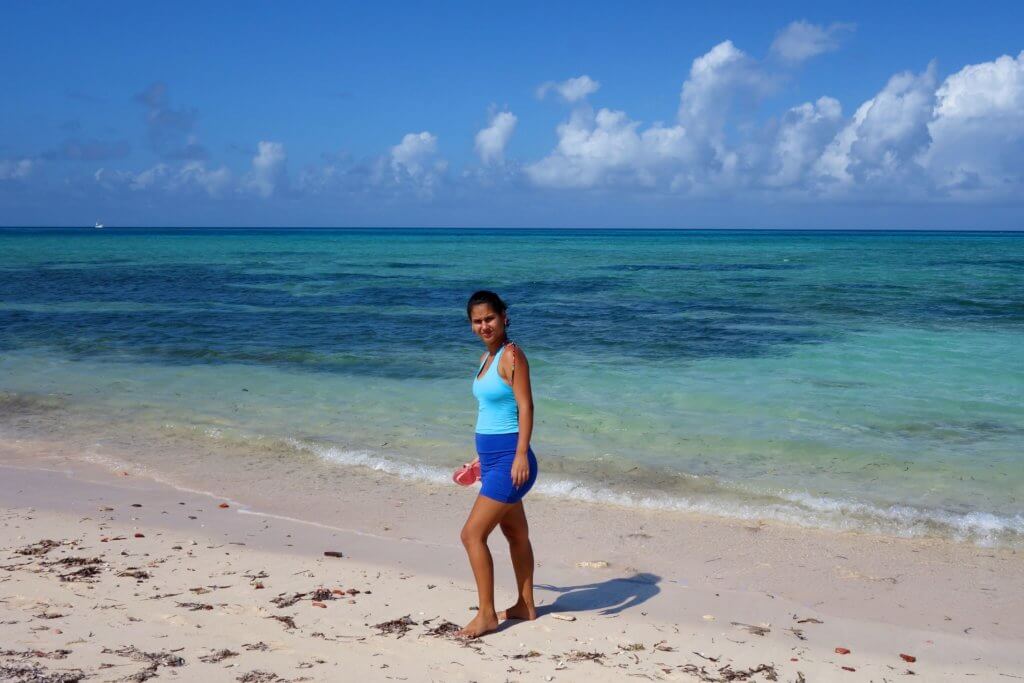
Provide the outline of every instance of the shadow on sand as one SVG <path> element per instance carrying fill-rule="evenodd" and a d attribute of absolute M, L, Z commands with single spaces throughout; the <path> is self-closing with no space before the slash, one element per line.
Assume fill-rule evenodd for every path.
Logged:
<path fill-rule="evenodd" d="M 538 616 L 561 612 L 577 612 L 598 610 L 600 615 L 612 615 L 637 606 L 657 595 L 661 590 L 658 585 L 662 577 L 649 573 L 636 573 L 631 576 L 611 579 L 598 583 L 562 587 L 545 584 L 535 584 L 535 590 L 560 593 L 552 604 L 538 606 L 537 610 Z"/>

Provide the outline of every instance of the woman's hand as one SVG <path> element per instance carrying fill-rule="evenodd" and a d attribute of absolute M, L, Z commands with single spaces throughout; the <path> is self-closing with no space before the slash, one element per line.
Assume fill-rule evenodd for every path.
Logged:
<path fill-rule="evenodd" d="M 527 456 L 521 454 L 517 454 L 513 461 L 511 469 L 511 475 L 512 481 L 517 489 L 527 482 L 530 474 L 529 469 L 529 465 Z"/>

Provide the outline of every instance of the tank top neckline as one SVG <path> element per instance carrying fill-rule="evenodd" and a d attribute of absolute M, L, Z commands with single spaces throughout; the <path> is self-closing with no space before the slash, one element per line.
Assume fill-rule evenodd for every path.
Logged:
<path fill-rule="evenodd" d="M 481 377 L 480 372 L 487 361 L 486 357 L 480 365 L 474 377 L 474 382 L 478 382 L 481 381 L 490 374 L 495 367 L 500 357 L 508 343 L 508 341 L 506 341 L 497 352 L 490 366 L 488 367 L 486 372 Z"/>

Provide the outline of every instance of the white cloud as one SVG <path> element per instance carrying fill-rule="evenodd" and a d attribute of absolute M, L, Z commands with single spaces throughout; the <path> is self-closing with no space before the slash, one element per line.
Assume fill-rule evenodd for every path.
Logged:
<path fill-rule="evenodd" d="M 248 180 L 249 187 L 262 197 L 268 198 L 283 188 L 287 183 L 286 168 L 287 157 L 283 143 L 269 141 L 260 141 L 258 144 L 257 153 L 252 160 L 252 167 Z"/>
<path fill-rule="evenodd" d="M 409 133 L 405 135 L 400 143 L 391 148 L 391 167 L 397 176 L 406 175 L 413 177 L 418 177 L 428 172 L 433 158 L 437 152 L 437 137 L 426 131 L 418 133 Z"/>
<path fill-rule="evenodd" d="M 153 167 L 134 175 L 127 176 L 128 184 L 129 188 L 136 191 L 149 189 L 159 182 L 163 181 L 170 174 L 170 167 L 166 164 L 160 163 Z"/>
<path fill-rule="evenodd" d="M 875 185 L 882 189 L 899 191 L 899 180 L 908 180 L 921 170 L 915 159 L 927 147 L 931 140 L 928 128 L 935 102 L 935 75 L 933 64 L 923 74 L 917 75 L 907 71 L 893 76 L 881 91 L 858 108 L 852 119 L 830 144 L 816 164 L 816 172 L 825 178 L 843 184 Z"/>
<path fill-rule="evenodd" d="M 815 103 L 805 103 L 791 109 L 782 117 L 771 146 L 769 163 L 762 181 L 765 185 L 779 187 L 800 185 L 809 169 L 821 155 L 827 145 L 831 142 L 843 123 L 841 105 L 836 99 L 821 96 Z"/>
<path fill-rule="evenodd" d="M 740 168 L 740 158 L 728 148 L 725 131 L 727 117 L 735 100 L 755 100 L 775 86 L 773 80 L 760 69 L 756 62 L 728 41 L 724 41 L 693 61 L 688 78 L 681 88 L 677 125 L 655 124 L 641 131 L 641 122 L 631 120 L 624 112 L 600 109 L 595 116 L 588 108 L 577 109 L 557 130 L 559 141 L 555 150 L 544 159 L 526 167 L 527 176 L 537 185 L 554 187 L 590 187 L 601 184 L 622 183 L 646 186 L 669 184 L 676 189 L 702 193 L 709 181 L 731 185 L 735 184 Z"/>
<path fill-rule="evenodd" d="M 447 168 L 447 162 L 438 157 L 438 137 L 427 131 L 417 133 L 407 133 L 400 143 L 391 148 L 388 163 L 392 173 L 393 183 L 400 185 L 408 183 L 423 197 L 430 197 Z M 382 174 L 377 173 L 378 180 Z"/>
<path fill-rule="evenodd" d="M 225 195 L 232 189 L 232 173 L 225 167 L 214 169 L 208 169 L 203 161 L 190 161 L 176 167 L 161 162 L 145 170 L 136 173 L 128 171 L 111 171 L 104 168 L 98 169 L 93 175 L 95 182 L 108 189 L 126 189 L 132 192 L 145 192 L 152 191 L 172 193 L 199 191 L 215 198 Z"/>
<path fill-rule="evenodd" d="M 505 111 L 494 113 L 491 117 L 488 126 L 477 133 L 475 137 L 475 148 L 481 162 L 487 165 L 500 164 L 504 159 L 504 150 L 517 124 L 517 117 L 510 112 Z"/>
<path fill-rule="evenodd" d="M 539 99 L 543 99 L 549 91 L 553 90 L 559 94 L 566 102 L 575 103 L 596 92 L 600 87 L 600 83 L 592 79 L 586 74 L 560 82 L 549 81 L 538 87 L 536 95 Z"/>
<path fill-rule="evenodd" d="M 934 117 L 928 126 L 933 143 L 921 159 L 939 188 L 955 191 L 984 190 L 1019 192 L 1024 180 L 1024 50 L 1015 58 L 1005 55 L 993 61 L 967 66 L 947 78 L 937 90 Z"/>
<path fill-rule="evenodd" d="M 689 152 L 685 132 L 681 126 L 665 127 L 657 124 L 639 132 L 640 122 L 630 120 L 624 112 L 601 109 L 595 115 L 588 110 L 575 111 L 568 121 L 559 125 L 557 131 L 559 140 L 556 150 L 543 160 L 526 167 L 526 173 L 535 184 L 550 187 L 589 187 L 614 181 L 645 185 L 655 184 L 661 168 L 686 158 Z"/>
<path fill-rule="evenodd" d="M 0 180 L 14 180 L 26 178 L 32 173 L 36 165 L 34 161 L 30 159 L 21 159 L 17 160 L 9 159 L 7 160 L 0 160 Z"/>
<path fill-rule="evenodd" d="M 753 110 L 758 100 L 775 88 L 775 79 L 759 67 L 756 61 L 734 46 L 731 41 L 725 40 L 693 61 L 688 78 L 681 88 L 678 118 L 693 140 L 703 146 L 701 154 L 705 163 L 722 165 L 728 162 L 724 130 L 734 103 L 743 102 L 748 110 Z"/>
<path fill-rule="evenodd" d="M 801 20 L 792 22 L 784 29 L 778 33 L 770 48 L 771 53 L 790 63 L 798 63 L 820 54 L 838 49 L 841 37 L 855 28 L 854 24 L 844 23 L 834 23 L 826 27 Z"/>
<path fill-rule="evenodd" d="M 232 178 L 231 172 L 225 167 L 212 170 L 207 168 L 204 162 L 195 161 L 184 164 L 178 171 L 172 182 L 172 188 L 195 186 L 200 188 L 212 197 L 218 197 L 224 195 L 231 186 Z"/>

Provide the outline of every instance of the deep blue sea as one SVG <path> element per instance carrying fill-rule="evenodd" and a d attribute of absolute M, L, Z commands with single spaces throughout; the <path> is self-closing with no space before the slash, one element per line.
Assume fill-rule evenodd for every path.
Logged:
<path fill-rule="evenodd" d="M 510 303 L 511 333 L 530 358 L 537 414 L 534 441 L 543 472 L 535 491 L 615 505 L 673 509 L 906 536 L 939 536 L 995 545 L 1020 545 L 1024 539 L 1024 233 L 768 231 L 521 230 L 17 229 L 0 229 L 0 438 L 36 434 L 65 439 L 98 454 L 106 440 L 132 435 L 133 457 L 159 470 L 163 443 L 190 444 L 208 454 L 201 467 L 232 467 L 232 452 L 251 450 L 270 463 L 313 457 L 336 468 L 373 467 L 399 476 L 444 482 L 452 468 L 471 457 L 475 404 L 469 390 L 481 349 L 465 318 L 464 300 L 477 288 L 495 289 Z"/>

